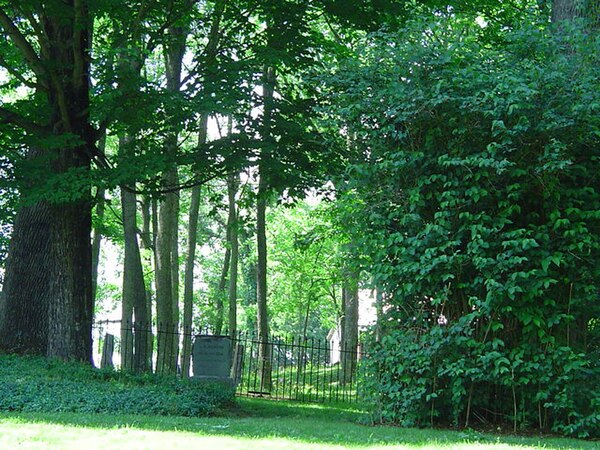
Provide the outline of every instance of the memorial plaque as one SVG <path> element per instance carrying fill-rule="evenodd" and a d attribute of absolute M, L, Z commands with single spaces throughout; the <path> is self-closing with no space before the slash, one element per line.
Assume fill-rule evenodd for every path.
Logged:
<path fill-rule="evenodd" d="M 200 335 L 195 338 L 192 352 L 193 364 L 193 373 L 195 378 L 213 379 L 227 381 L 231 381 L 232 343 L 230 337 L 216 336 L 208 336 Z"/>

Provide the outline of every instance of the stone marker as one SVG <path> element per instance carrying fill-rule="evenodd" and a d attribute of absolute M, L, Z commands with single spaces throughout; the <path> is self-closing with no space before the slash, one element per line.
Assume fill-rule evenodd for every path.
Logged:
<path fill-rule="evenodd" d="M 230 337 L 219 336 L 197 335 L 195 338 L 192 351 L 193 371 L 193 378 L 202 380 L 224 382 L 230 385 L 234 386 L 234 381 L 231 376 L 232 354 L 232 343 Z"/>

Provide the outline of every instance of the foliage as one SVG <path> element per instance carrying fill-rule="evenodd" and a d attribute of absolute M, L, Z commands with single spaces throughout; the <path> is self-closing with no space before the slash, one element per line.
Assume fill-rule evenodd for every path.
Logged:
<path fill-rule="evenodd" d="M 598 283 L 600 272 L 600 198 L 597 175 L 600 168 L 600 85 L 597 73 L 600 43 L 596 35 L 565 27 L 558 31 L 525 23 L 502 31 L 492 47 L 480 39 L 481 27 L 473 20 L 441 15 L 426 22 L 415 21 L 403 33 L 373 33 L 357 56 L 325 79 L 338 100 L 326 112 L 350 138 L 360 159 L 347 169 L 345 198 L 353 242 L 366 256 L 376 285 L 386 291 L 386 334 L 370 365 L 371 392 L 379 402 L 382 419 L 414 424 L 435 423 L 449 418 L 458 426 L 474 421 L 511 421 L 515 428 L 536 426 L 578 436 L 599 436 L 600 337 L 595 320 L 599 316 Z"/>
<path fill-rule="evenodd" d="M 0 157 L 0 267 L 3 267 L 8 251 L 8 244 L 14 218 L 14 212 L 16 201 L 16 197 L 15 193 L 5 181 L 10 176 L 11 168 L 10 163 L 4 158 Z M 2 284 L 2 275 L 0 275 L 0 287 Z"/>
<path fill-rule="evenodd" d="M 194 416 L 204 416 L 213 413 L 219 409 L 230 404 L 233 400 L 234 391 L 219 384 L 200 383 L 193 380 L 180 380 L 173 377 L 163 377 L 149 374 L 137 375 L 105 370 L 100 370 L 78 363 L 68 363 L 50 359 L 4 355 L 0 355 L 0 410 L 16 412 L 60 412 Z"/>
<path fill-rule="evenodd" d="M 269 268 L 268 272 L 270 289 L 269 306 L 272 316 L 273 329 L 280 333 L 291 333 L 301 336 L 324 338 L 329 330 L 335 327 L 340 314 L 339 295 L 339 287 L 341 283 L 340 270 L 341 259 L 337 237 L 332 234 L 330 221 L 327 210 L 321 206 L 311 206 L 305 202 L 301 202 L 293 207 L 281 206 L 271 209 L 268 215 Z"/>

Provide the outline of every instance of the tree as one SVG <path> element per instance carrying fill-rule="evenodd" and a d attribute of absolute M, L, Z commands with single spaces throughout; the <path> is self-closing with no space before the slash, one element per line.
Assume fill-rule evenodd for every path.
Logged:
<path fill-rule="evenodd" d="M 348 271 L 345 275 L 344 285 L 342 290 L 343 306 L 343 311 L 342 330 L 340 343 L 341 347 L 341 382 L 348 384 L 352 383 L 355 378 L 358 356 L 358 351 L 359 291 L 359 285 L 358 274 Z"/>
<path fill-rule="evenodd" d="M 146 301 L 146 289 L 144 278 L 138 238 L 137 213 L 137 194 L 125 183 L 120 186 L 124 245 L 124 257 L 122 299 L 121 330 L 121 349 L 122 367 L 126 370 L 146 370 L 147 356 L 147 329 L 150 323 Z M 140 53 L 139 44 L 141 36 L 134 36 L 130 39 L 134 46 L 127 49 L 120 49 L 118 65 L 118 78 L 120 82 L 119 88 L 123 97 L 130 97 L 134 95 L 139 95 L 140 85 L 140 73 L 143 62 Z M 119 154 L 124 163 L 135 154 L 135 137 L 136 133 L 129 125 L 119 138 Z M 135 23 L 134 30 L 139 30 L 139 26 Z M 135 178 L 129 182 L 135 186 Z"/>
<path fill-rule="evenodd" d="M 552 0 L 552 22 L 557 23 L 564 21 L 571 21 L 578 18 L 584 18 L 590 20 L 592 24 L 597 24 L 599 19 L 598 14 L 600 11 L 600 3 L 596 0 Z"/>
<path fill-rule="evenodd" d="M 14 61 L 4 61 L 2 65 L 33 92 L 32 99 L 40 107 L 33 120 L 30 112 L 16 106 L 0 108 L 1 121 L 22 129 L 30 142 L 28 153 L 29 163 L 43 169 L 28 177 L 20 185 L 21 198 L 30 202 L 30 206 L 20 208 L 13 232 L 5 283 L 6 311 L 0 334 L 4 348 L 14 351 L 31 351 L 58 357 L 91 361 L 92 290 L 91 269 L 91 209 L 90 186 L 87 175 L 93 159 L 103 165 L 103 159 L 95 146 L 98 134 L 91 125 L 89 112 L 90 102 L 89 90 L 90 40 L 92 18 L 86 0 L 73 0 L 65 2 L 51 1 L 42 7 L 36 2 L 3 2 L 0 6 L 0 25 L 7 40 L 2 54 L 14 55 Z M 66 178 L 75 185 L 74 189 L 56 191 L 52 186 L 60 186 Z M 56 192 L 44 202 L 35 192 Z M 25 104 L 31 108 L 32 101 Z"/>
<path fill-rule="evenodd" d="M 229 245 L 231 254 L 230 259 L 229 278 L 228 297 L 229 301 L 228 316 L 228 334 L 233 340 L 236 336 L 237 328 L 237 290 L 238 272 L 239 250 L 239 234 L 238 230 L 239 226 L 236 196 L 239 184 L 239 174 L 230 174 L 227 180 L 228 202 Z"/>
<path fill-rule="evenodd" d="M 161 369 L 166 372 L 176 372 L 178 343 L 176 339 L 179 321 L 178 296 L 179 277 L 178 262 L 178 227 L 179 205 L 177 191 L 166 193 L 160 202 L 156 251 L 157 319 L 159 329 L 158 358 Z M 186 47 L 186 40 L 188 32 L 187 26 L 174 25 L 168 28 L 168 37 L 165 50 L 165 63 L 168 92 L 175 98 L 181 87 L 181 78 L 183 59 Z M 175 154 L 177 148 L 178 130 L 174 122 L 178 116 L 173 109 L 169 109 L 172 130 L 167 133 L 165 140 L 165 154 Z M 172 166 L 165 171 L 162 178 L 163 186 L 169 189 L 174 189 L 178 184 L 178 172 L 176 166 Z"/>
<path fill-rule="evenodd" d="M 272 315 L 272 328 L 278 332 L 293 335 L 307 339 L 324 339 L 329 331 L 336 326 L 343 313 L 338 297 L 340 293 L 340 286 L 344 278 L 340 269 L 343 259 L 340 249 L 344 243 L 342 234 L 332 221 L 332 207 L 325 202 L 314 205 L 306 201 L 300 201 L 295 206 L 281 205 L 270 208 L 267 216 L 268 226 L 268 246 L 269 260 L 268 273 L 270 289 L 269 305 Z"/>

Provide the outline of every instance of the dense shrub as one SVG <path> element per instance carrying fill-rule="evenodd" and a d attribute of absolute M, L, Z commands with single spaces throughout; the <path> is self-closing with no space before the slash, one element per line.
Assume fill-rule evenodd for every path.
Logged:
<path fill-rule="evenodd" d="M 368 388 L 380 406 L 380 419 L 421 425 L 448 420 L 458 425 L 507 422 L 517 427 L 537 427 L 580 436 L 600 436 L 599 295 L 600 265 L 600 88 L 600 42 L 598 35 L 573 29 L 548 30 L 541 26 L 525 26 L 501 32 L 491 46 L 475 22 L 439 16 L 434 23 L 416 23 L 399 34 L 381 33 L 372 36 L 360 55 L 326 80 L 336 95 L 333 107 L 325 112 L 342 126 L 363 159 L 349 167 L 345 182 L 345 224 L 350 225 L 355 247 L 365 256 L 375 284 L 385 291 L 383 337 L 367 368 Z"/>
<path fill-rule="evenodd" d="M 148 374 L 130 374 L 107 370 L 101 370 L 85 365 L 41 358 L 31 358 L 8 355 L 0 355 L 0 411 L 76 412 L 93 413 L 199 416 L 209 415 L 232 402 L 234 394 L 233 389 L 220 384 L 207 383 Z"/>

